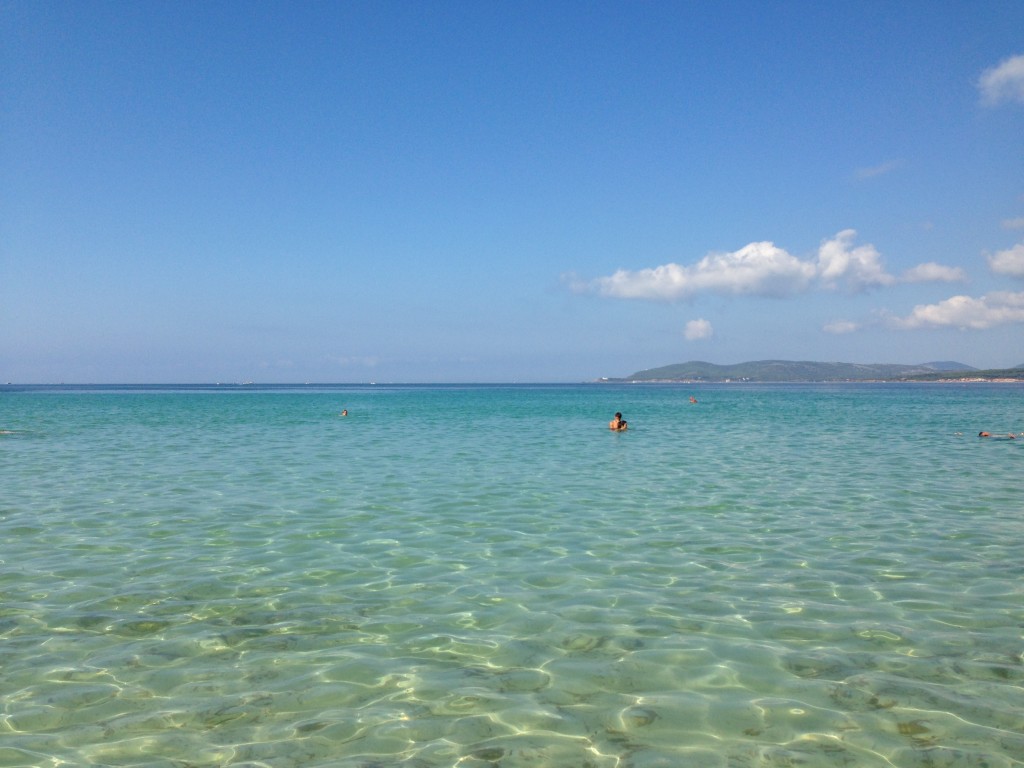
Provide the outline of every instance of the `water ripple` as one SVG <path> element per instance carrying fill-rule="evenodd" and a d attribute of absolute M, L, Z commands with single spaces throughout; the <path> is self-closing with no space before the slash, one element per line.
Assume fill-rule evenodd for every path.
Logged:
<path fill-rule="evenodd" d="M 693 408 L 680 388 L 555 387 L 361 390 L 307 394 L 20 394 L 3 402 L 5 423 L 33 436 L 4 441 L 0 464 L 6 492 L 0 507 L 0 765 L 293 766 L 608 766 L 1024 766 L 1023 540 L 1019 509 L 1019 445 L 965 439 L 973 423 L 990 424 L 1019 404 L 1020 388 L 706 388 Z M 611 435 L 602 427 L 608 410 L 626 411 L 634 430 Z M 353 415 L 337 419 L 339 395 Z"/>

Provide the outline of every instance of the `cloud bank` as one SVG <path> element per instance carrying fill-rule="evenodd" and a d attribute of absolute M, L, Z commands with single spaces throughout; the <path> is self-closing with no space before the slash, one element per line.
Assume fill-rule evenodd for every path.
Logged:
<path fill-rule="evenodd" d="M 978 87 L 981 93 L 983 103 L 992 106 L 1007 102 L 1015 102 L 1024 103 L 1024 55 L 1017 55 L 1004 60 L 998 65 L 983 72 L 978 82 Z"/>
<path fill-rule="evenodd" d="M 919 265 L 906 271 L 902 277 L 902 282 L 912 283 L 927 282 L 963 282 L 967 279 L 963 269 L 944 266 L 933 262 L 927 262 Z"/>
<path fill-rule="evenodd" d="M 801 259 L 767 241 L 751 243 L 734 252 L 708 254 L 690 267 L 673 263 L 635 271 L 620 270 L 611 275 L 575 285 L 575 289 L 613 298 L 672 301 L 689 299 L 701 294 L 750 295 L 781 298 L 796 295 L 812 289 L 845 290 L 856 293 L 901 282 L 940 281 L 958 281 L 964 278 L 962 271 L 932 263 L 919 265 L 898 278 L 885 270 L 880 255 L 872 244 L 854 246 L 856 231 L 848 229 L 821 243 L 815 259 Z"/>
<path fill-rule="evenodd" d="M 1018 277 L 1024 277 L 1024 243 L 1017 245 L 1010 249 L 998 252 L 988 258 L 990 268 L 994 273 Z"/>
<path fill-rule="evenodd" d="M 713 337 L 713 328 L 711 323 L 702 318 L 700 319 L 692 320 L 687 323 L 684 332 L 685 338 L 690 341 L 707 339 Z"/>
<path fill-rule="evenodd" d="M 939 303 L 916 306 L 908 317 L 888 317 L 888 323 L 891 327 L 903 330 L 927 328 L 957 328 L 963 330 L 985 330 L 995 326 L 1013 323 L 1024 323 L 1024 292 L 994 292 L 978 298 L 962 295 L 954 296 Z"/>
<path fill-rule="evenodd" d="M 852 333 L 860 329 L 860 324 L 850 321 L 838 321 L 827 324 L 823 329 L 827 333 L 838 335 Z"/>

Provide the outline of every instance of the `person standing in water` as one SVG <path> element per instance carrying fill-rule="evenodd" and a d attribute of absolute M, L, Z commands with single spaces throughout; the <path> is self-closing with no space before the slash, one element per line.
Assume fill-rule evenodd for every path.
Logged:
<path fill-rule="evenodd" d="M 622 417 L 621 412 L 616 412 L 613 419 L 609 423 L 609 429 L 616 431 L 625 431 L 628 427 L 627 422 Z"/>

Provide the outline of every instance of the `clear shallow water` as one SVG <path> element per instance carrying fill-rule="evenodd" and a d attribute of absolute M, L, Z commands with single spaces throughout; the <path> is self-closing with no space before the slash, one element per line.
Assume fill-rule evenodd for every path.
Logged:
<path fill-rule="evenodd" d="M 601 768 L 672 766 L 1024 766 L 1024 441 L 978 440 L 978 430 L 1022 432 L 1024 389 L 1018 385 L 703 387 L 589 385 L 540 387 L 317 387 L 260 389 L 0 390 L 0 540 L 0 766 L 589 766 Z M 604 425 L 620 409 L 632 430 L 614 435 Z"/>

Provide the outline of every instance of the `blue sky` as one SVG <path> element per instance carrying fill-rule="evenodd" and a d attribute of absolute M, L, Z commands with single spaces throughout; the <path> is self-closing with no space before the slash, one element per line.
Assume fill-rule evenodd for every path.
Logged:
<path fill-rule="evenodd" d="M 649 2 L 54 3 L 3 0 L 0 11 L 0 382 L 303 382 L 582 381 L 695 359 L 725 364 L 763 359 L 912 363 L 949 359 L 984 368 L 1024 364 L 1024 3 L 1016 2 Z"/>

